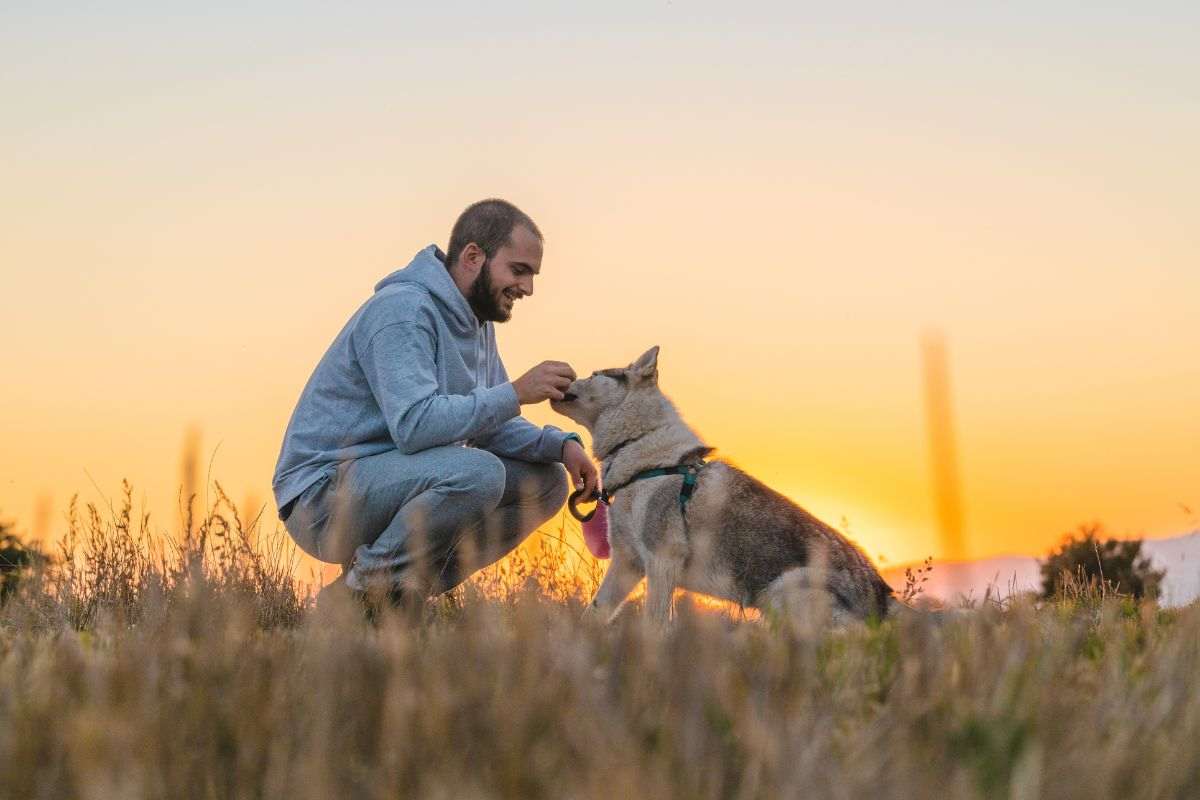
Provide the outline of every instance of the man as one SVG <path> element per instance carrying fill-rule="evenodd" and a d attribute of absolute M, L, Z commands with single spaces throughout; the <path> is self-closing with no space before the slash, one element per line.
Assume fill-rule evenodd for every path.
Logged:
<path fill-rule="evenodd" d="M 348 593 L 374 607 L 384 600 L 397 604 L 449 590 L 466 579 L 465 557 L 480 567 L 499 559 L 561 508 L 566 494 L 563 465 L 577 487 L 595 490 L 598 474 L 576 434 L 534 425 L 520 416 L 520 406 L 561 398 L 576 374 L 567 363 L 547 360 L 510 382 L 497 350 L 493 323 L 509 321 L 516 300 L 530 296 L 542 262 L 542 235 L 532 220 L 509 202 L 493 199 L 470 205 L 455 223 L 445 255 L 433 244 L 418 253 L 408 266 L 384 278 L 340 332 L 309 378 L 287 428 L 272 484 L 282 521 L 301 549 L 320 560 L 344 565 L 341 578 L 322 592 Z"/>

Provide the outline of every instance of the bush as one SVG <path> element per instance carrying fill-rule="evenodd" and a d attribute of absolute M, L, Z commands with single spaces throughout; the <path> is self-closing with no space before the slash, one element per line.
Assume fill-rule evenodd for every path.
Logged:
<path fill-rule="evenodd" d="M 2 603 L 15 593 L 26 570 L 45 562 L 45 557 L 36 545 L 26 545 L 13 532 L 11 524 L 0 521 L 0 603 Z"/>
<path fill-rule="evenodd" d="M 1083 524 L 1075 531 L 1065 535 L 1059 547 L 1040 563 L 1042 579 L 1042 596 L 1046 599 L 1060 598 L 1088 590 L 1095 590 L 1102 596 L 1108 594 L 1120 594 L 1152 599 L 1157 597 L 1165 571 L 1154 570 L 1149 559 L 1142 554 L 1142 541 L 1105 538 L 1103 528 L 1099 523 Z"/>

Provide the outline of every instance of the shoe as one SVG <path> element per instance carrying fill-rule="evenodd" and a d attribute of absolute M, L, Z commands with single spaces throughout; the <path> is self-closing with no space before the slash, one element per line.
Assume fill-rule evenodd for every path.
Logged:
<path fill-rule="evenodd" d="M 352 603 L 360 608 L 368 622 L 377 624 L 385 609 L 389 608 L 397 610 L 406 615 L 412 615 L 424 607 L 424 600 L 410 591 L 397 587 L 384 591 L 373 590 L 369 591 L 357 590 L 348 586 L 345 579 L 345 571 L 318 592 L 316 599 L 317 609 L 324 609 L 348 603 Z"/>
<path fill-rule="evenodd" d="M 363 593 L 350 588 L 345 582 L 345 571 L 333 581 L 321 588 L 316 597 L 316 607 L 321 610 L 326 610 L 333 606 L 343 604 L 349 601 L 362 602 Z"/>
<path fill-rule="evenodd" d="M 370 622 L 377 624 L 385 611 L 390 609 L 411 620 L 416 620 L 420 612 L 425 606 L 424 599 L 411 591 L 395 586 L 385 591 L 381 590 L 374 590 L 358 593 L 361 602 L 366 610 L 367 617 Z"/>

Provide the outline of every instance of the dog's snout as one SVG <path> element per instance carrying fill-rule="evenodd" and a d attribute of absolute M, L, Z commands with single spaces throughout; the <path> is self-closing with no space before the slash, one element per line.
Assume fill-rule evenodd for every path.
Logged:
<path fill-rule="evenodd" d="M 561 400 L 564 402 L 569 402 L 573 401 L 577 399 L 577 395 L 570 392 L 566 392 Z"/>

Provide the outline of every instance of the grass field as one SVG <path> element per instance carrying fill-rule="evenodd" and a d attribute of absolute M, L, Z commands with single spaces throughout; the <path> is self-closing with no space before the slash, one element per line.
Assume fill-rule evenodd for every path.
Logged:
<path fill-rule="evenodd" d="M 316 610 L 293 579 L 295 560 L 284 536 L 239 519 L 219 494 L 213 508 L 185 522 L 174 540 L 155 537 L 129 507 L 77 510 L 56 563 L 27 579 L 0 615 L 0 797 L 169 798 L 551 798 L 1200 798 L 1200 607 L 1166 610 L 1085 589 L 1054 603 L 981 601 L 973 611 L 940 625 L 921 615 L 834 632 L 680 603 L 678 618 L 667 632 L 649 630 L 634 607 L 609 628 L 580 621 L 581 606 L 602 570 L 551 535 L 414 616 L 389 615 L 375 628 L 345 610 Z"/>

